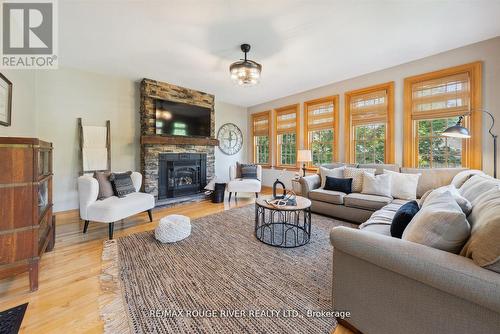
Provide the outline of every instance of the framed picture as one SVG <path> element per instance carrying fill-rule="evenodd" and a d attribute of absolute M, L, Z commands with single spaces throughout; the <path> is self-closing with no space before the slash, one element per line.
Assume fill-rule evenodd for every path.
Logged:
<path fill-rule="evenodd" d="M 0 125 L 9 126 L 11 125 L 11 120 L 12 98 L 12 84 L 4 75 L 0 73 Z"/>

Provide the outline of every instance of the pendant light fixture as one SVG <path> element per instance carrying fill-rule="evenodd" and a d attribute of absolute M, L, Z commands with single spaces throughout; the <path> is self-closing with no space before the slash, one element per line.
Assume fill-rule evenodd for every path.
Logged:
<path fill-rule="evenodd" d="M 242 86 L 251 86 L 256 85 L 259 81 L 261 74 L 262 66 L 258 63 L 254 61 L 247 59 L 247 54 L 250 50 L 251 46 L 248 44 L 242 44 L 241 49 L 244 53 L 244 58 L 239 61 L 235 62 L 230 65 L 230 69 L 231 79 L 239 85 Z"/>

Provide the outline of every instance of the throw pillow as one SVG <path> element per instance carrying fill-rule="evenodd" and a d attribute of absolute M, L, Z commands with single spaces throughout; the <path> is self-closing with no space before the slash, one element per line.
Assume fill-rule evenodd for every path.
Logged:
<path fill-rule="evenodd" d="M 449 192 L 453 197 L 462 210 L 465 215 L 468 216 L 472 209 L 472 205 L 467 199 L 460 195 L 459 191 L 455 186 L 450 184 L 451 185 L 441 187 L 425 193 L 420 200 L 419 205 L 421 207 L 423 207 L 427 201 L 431 199 L 435 196 L 440 193 Z"/>
<path fill-rule="evenodd" d="M 241 178 L 241 166 L 241 165 L 243 165 L 238 162 L 236 162 L 236 178 Z"/>
<path fill-rule="evenodd" d="M 257 166 L 254 164 L 240 164 L 241 178 L 244 179 L 257 179 Z"/>
<path fill-rule="evenodd" d="M 391 176 L 387 174 L 373 175 L 364 172 L 363 176 L 363 180 L 362 189 L 361 193 L 366 194 L 376 195 L 388 197 L 391 197 Z"/>
<path fill-rule="evenodd" d="M 451 182 L 451 184 L 455 186 L 457 189 L 461 187 L 466 181 L 474 175 L 484 175 L 484 172 L 480 170 L 465 170 L 456 174 L 453 178 Z"/>
<path fill-rule="evenodd" d="M 418 202 L 414 201 L 410 201 L 401 206 L 396 212 L 393 218 L 390 229 L 391 236 L 398 238 L 402 238 L 403 233 L 406 228 L 413 218 L 419 210 Z"/>
<path fill-rule="evenodd" d="M 454 253 L 459 253 L 469 236 L 470 232 L 470 226 L 465 215 L 449 192 L 437 194 L 433 199 L 428 199 L 423 207 L 417 213 L 403 232 L 402 239 L 425 245 L 434 248 Z"/>
<path fill-rule="evenodd" d="M 95 171 L 93 176 L 97 181 L 99 186 L 98 199 L 101 200 L 110 197 L 114 195 L 114 193 L 111 182 L 110 183 L 109 177 L 111 173 L 109 172 L 99 172 Z"/>
<path fill-rule="evenodd" d="M 326 177 L 328 176 L 337 178 L 341 178 L 345 177 L 343 172 L 345 168 L 344 166 L 339 167 L 331 169 L 329 169 L 325 167 L 320 166 L 319 169 L 320 176 L 321 180 L 321 188 L 325 188 Z"/>
<path fill-rule="evenodd" d="M 128 172 L 124 173 L 112 173 L 109 178 L 111 182 L 115 196 L 120 197 L 124 197 L 128 194 L 136 192 L 135 191 L 131 177 L 132 172 Z"/>
<path fill-rule="evenodd" d="M 374 169 L 354 168 L 346 167 L 344 170 L 344 178 L 351 178 L 353 179 L 352 184 L 352 192 L 359 193 L 362 191 L 363 181 L 363 174 L 366 173 L 373 175 L 375 174 L 376 169 L 372 168 Z"/>
<path fill-rule="evenodd" d="M 347 194 L 351 193 L 352 181 L 352 179 L 338 178 L 327 176 L 326 175 L 326 180 L 324 188 L 324 190 L 328 190 L 342 192 L 346 194 Z"/>
<path fill-rule="evenodd" d="M 471 236 L 461 251 L 460 255 L 472 258 L 473 262 L 486 269 L 500 273 L 500 188 L 496 186 L 478 196 L 469 218 L 472 227 Z"/>
<path fill-rule="evenodd" d="M 415 200 L 416 198 L 418 182 L 421 174 L 408 174 L 395 172 L 387 170 L 384 170 L 384 174 L 389 174 L 391 177 L 391 193 L 392 197 L 399 199 L 410 200 Z"/>

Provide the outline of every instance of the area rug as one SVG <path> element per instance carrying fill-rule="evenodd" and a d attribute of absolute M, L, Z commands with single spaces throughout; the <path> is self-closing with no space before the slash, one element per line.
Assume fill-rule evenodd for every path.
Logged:
<path fill-rule="evenodd" d="M 106 333 L 330 333 L 336 325 L 335 318 L 323 311 L 332 311 L 332 248 L 329 242 L 329 232 L 333 227 L 341 225 L 348 226 L 353 225 L 318 215 L 312 215 L 312 239 L 306 246 L 290 249 L 276 248 L 262 243 L 254 237 L 254 206 L 250 205 L 193 220 L 191 237 L 174 244 L 162 244 L 155 240 L 153 231 L 140 233 L 105 242 L 103 254 L 103 273 L 101 277 L 102 296 L 99 300 Z"/>
<path fill-rule="evenodd" d="M 28 303 L 26 303 L 1 312 L 0 313 L 0 334 L 14 334 L 18 333 L 28 305 Z"/>

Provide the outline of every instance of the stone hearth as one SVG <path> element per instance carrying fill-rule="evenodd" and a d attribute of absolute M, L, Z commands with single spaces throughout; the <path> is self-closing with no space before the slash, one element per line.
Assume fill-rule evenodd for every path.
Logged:
<path fill-rule="evenodd" d="M 190 89 L 148 79 L 143 79 L 141 83 L 141 104 L 140 108 L 141 122 L 141 168 L 144 180 L 143 187 L 145 192 L 154 195 L 158 204 L 163 205 L 165 201 L 158 203 L 159 157 L 160 153 L 201 153 L 206 154 L 206 176 L 208 181 L 215 176 L 215 146 L 218 142 L 215 138 L 215 121 L 214 96 L 209 94 Z M 155 135 L 156 110 L 155 105 L 156 99 L 185 103 L 203 107 L 207 107 L 211 109 L 210 121 L 211 121 L 211 138 L 190 138 L 187 142 L 186 137 L 164 136 Z M 176 202 L 190 200 L 190 198 L 185 198 L 179 197 L 178 200 L 173 199 L 169 199 L 167 204 L 173 204 Z M 190 196 L 195 199 L 201 196 Z"/>

